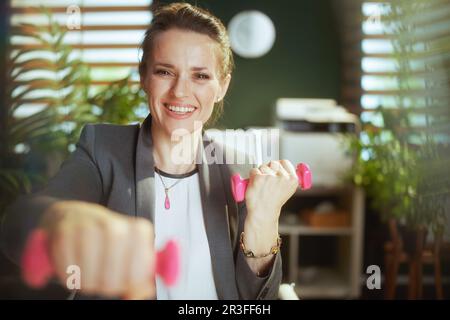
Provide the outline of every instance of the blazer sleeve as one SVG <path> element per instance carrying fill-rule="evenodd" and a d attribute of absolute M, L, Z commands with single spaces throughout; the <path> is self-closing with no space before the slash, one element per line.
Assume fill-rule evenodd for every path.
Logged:
<path fill-rule="evenodd" d="M 280 251 L 275 255 L 272 266 L 268 273 L 265 277 L 259 277 L 251 270 L 240 247 L 239 236 L 243 230 L 245 219 L 247 212 L 245 205 L 239 206 L 239 222 L 238 235 L 235 246 L 235 255 L 236 281 L 240 299 L 255 299 L 259 300 L 266 299 L 274 300 L 278 298 L 278 292 L 282 277 L 282 261 Z"/>
<path fill-rule="evenodd" d="M 77 200 L 96 203 L 101 203 L 102 197 L 102 179 L 96 162 L 95 153 L 95 125 L 85 125 L 82 131 L 79 140 L 76 145 L 76 149 L 67 160 L 63 162 L 59 171 L 54 177 L 50 179 L 46 187 L 42 190 L 36 193 L 29 195 L 22 195 L 6 209 L 1 226 L 1 241 L 4 253 L 14 262 L 19 265 L 22 252 L 27 238 L 31 231 L 39 226 L 41 219 L 47 208 L 57 201 L 64 200 Z"/>

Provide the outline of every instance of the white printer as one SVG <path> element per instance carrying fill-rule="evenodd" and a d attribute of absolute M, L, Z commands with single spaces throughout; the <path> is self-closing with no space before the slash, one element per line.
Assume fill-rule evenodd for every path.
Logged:
<path fill-rule="evenodd" d="M 276 101 L 276 125 L 280 130 L 280 158 L 292 161 L 294 165 L 300 162 L 308 163 L 312 171 L 314 187 L 330 187 L 342 184 L 343 174 L 352 166 L 353 160 L 346 152 L 343 137 L 343 133 L 357 133 L 359 129 L 359 122 L 357 116 L 348 112 L 345 108 L 338 106 L 334 100 L 328 99 L 315 99 L 281 98 Z"/>

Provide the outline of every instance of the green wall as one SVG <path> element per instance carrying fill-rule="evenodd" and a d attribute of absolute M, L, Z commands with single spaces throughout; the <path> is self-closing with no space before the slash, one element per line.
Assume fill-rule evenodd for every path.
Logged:
<path fill-rule="evenodd" d="M 268 15 L 274 23 L 276 30 L 276 38 L 274 46 L 271 51 L 263 57 L 254 59 L 246 59 L 235 55 L 235 69 L 229 91 L 225 99 L 225 112 L 219 123 L 221 127 L 235 128 L 249 126 L 271 125 L 274 112 L 274 105 L 277 98 L 282 97 L 327 98 L 338 99 L 339 85 L 339 56 L 338 39 L 332 12 L 330 0 L 283 0 L 279 1 L 269 0 L 198 0 L 189 2 L 200 6 L 209 10 L 221 19 L 226 26 L 234 15 L 243 10 L 259 10 Z M 165 3 L 176 1 L 161 1 Z"/>

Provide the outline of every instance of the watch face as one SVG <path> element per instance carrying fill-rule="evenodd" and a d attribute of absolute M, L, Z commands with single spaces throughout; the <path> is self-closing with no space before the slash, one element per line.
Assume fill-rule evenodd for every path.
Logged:
<path fill-rule="evenodd" d="M 246 58 L 256 58 L 265 55 L 273 46 L 275 39 L 275 28 L 270 18 L 262 12 L 256 11 L 244 11 L 233 17 L 228 26 L 228 30 L 230 38 L 230 43 L 234 52 L 239 55 Z"/>

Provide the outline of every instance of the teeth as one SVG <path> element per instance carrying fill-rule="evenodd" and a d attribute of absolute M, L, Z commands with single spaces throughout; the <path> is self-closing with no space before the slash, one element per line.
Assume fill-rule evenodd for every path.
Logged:
<path fill-rule="evenodd" d="M 196 109 L 193 107 L 182 107 L 169 105 L 167 106 L 171 111 L 181 113 L 187 113 L 192 112 Z"/>

